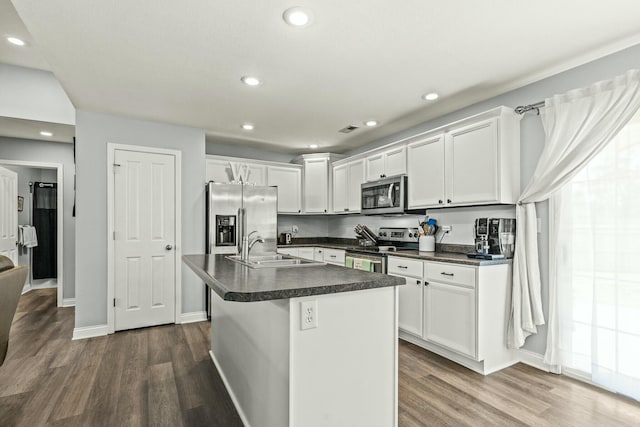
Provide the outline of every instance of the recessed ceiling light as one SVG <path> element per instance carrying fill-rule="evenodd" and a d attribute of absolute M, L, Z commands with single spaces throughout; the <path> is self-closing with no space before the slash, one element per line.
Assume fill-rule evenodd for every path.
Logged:
<path fill-rule="evenodd" d="M 310 144 L 308 147 L 312 149 L 316 149 L 320 146 L 317 144 Z"/>
<path fill-rule="evenodd" d="M 10 36 L 6 38 L 9 43 L 19 46 L 24 46 L 26 43 L 21 39 L 14 37 Z"/>
<path fill-rule="evenodd" d="M 311 12 L 307 9 L 301 7 L 295 6 L 297 7 L 292 7 L 284 11 L 283 16 L 284 21 L 288 24 L 297 27 L 304 27 L 309 25 L 312 21 L 312 16 Z"/>
<path fill-rule="evenodd" d="M 254 125 L 249 123 L 246 123 L 242 125 L 242 129 L 247 130 L 252 130 L 254 129 Z"/>
<path fill-rule="evenodd" d="M 438 99 L 439 95 L 437 93 L 433 92 L 432 93 L 428 93 L 423 96 L 423 99 L 430 101 L 432 101 Z"/>
<path fill-rule="evenodd" d="M 40 135 L 44 136 L 49 137 L 53 136 L 53 133 L 48 131 L 42 131 L 41 130 Z"/>
<path fill-rule="evenodd" d="M 365 125 L 369 127 L 373 127 L 378 125 L 378 122 L 375 120 L 369 120 L 365 122 Z"/>
<path fill-rule="evenodd" d="M 250 76 L 243 76 L 241 79 L 242 82 L 247 85 L 252 86 L 256 86 L 261 84 L 261 82 L 258 78 Z"/>

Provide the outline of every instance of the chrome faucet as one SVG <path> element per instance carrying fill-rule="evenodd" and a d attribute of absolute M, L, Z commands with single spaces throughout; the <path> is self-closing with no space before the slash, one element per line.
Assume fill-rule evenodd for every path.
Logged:
<path fill-rule="evenodd" d="M 241 259 L 246 261 L 249 257 L 250 252 L 252 247 L 258 242 L 263 243 L 266 241 L 260 236 L 253 238 L 250 237 L 259 231 L 255 230 L 243 237 L 242 248 Z"/>

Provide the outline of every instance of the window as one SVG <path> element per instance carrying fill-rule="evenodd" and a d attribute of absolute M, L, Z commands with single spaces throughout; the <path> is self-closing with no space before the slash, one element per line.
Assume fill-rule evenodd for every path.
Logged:
<path fill-rule="evenodd" d="M 640 400 L 640 112 L 627 125 L 578 175 L 554 197 L 558 232 L 557 271 L 558 305 L 561 359 L 564 369 L 590 378 L 593 382 Z"/>

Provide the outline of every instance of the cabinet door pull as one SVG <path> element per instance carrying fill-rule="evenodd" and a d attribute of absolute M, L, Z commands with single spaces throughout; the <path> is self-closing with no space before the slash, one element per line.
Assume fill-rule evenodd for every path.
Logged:
<path fill-rule="evenodd" d="M 336 258 L 336 255 L 330 255 L 331 258 Z"/>
<path fill-rule="evenodd" d="M 443 200 L 438 200 L 439 205 L 440 204 L 443 204 Z"/>
<path fill-rule="evenodd" d="M 349 211 L 349 208 L 344 208 L 344 211 Z"/>
<path fill-rule="evenodd" d="M 451 199 L 447 199 L 447 203 L 452 203 Z"/>
<path fill-rule="evenodd" d="M 429 282 L 425 281 L 424 284 L 425 287 L 429 285 Z"/>
<path fill-rule="evenodd" d="M 416 284 L 419 285 L 421 284 L 421 280 L 416 280 Z"/>
<path fill-rule="evenodd" d="M 442 275 L 453 277 L 454 275 L 454 273 L 441 272 L 441 276 Z"/>
<path fill-rule="evenodd" d="M 407 266 L 399 265 L 398 268 L 405 269 L 409 268 Z"/>

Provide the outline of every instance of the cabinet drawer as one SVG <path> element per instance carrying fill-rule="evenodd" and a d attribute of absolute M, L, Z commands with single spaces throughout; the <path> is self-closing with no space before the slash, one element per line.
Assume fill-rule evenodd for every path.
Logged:
<path fill-rule="evenodd" d="M 442 282 L 460 285 L 466 287 L 475 288 L 475 284 L 476 268 L 450 263 L 427 262 L 425 265 L 425 279 L 428 281 Z"/>
<path fill-rule="evenodd" d="M 421 261 L 408 259 L 404 258 L 394 257 L 388 257 L 387 270 L 387 274 L 396 274 L 404 276 L 409 276 L 419 278 L 423 278 L 423 262 Z"/>
<path fill-rule="evenodd" d="M 324 250 L 323 258 L 324 262 L 331 263 L 331 264 L 340 265 L 344 266 L 345 262 L 345 251 L 341 250 L 325 248 Z"/>

